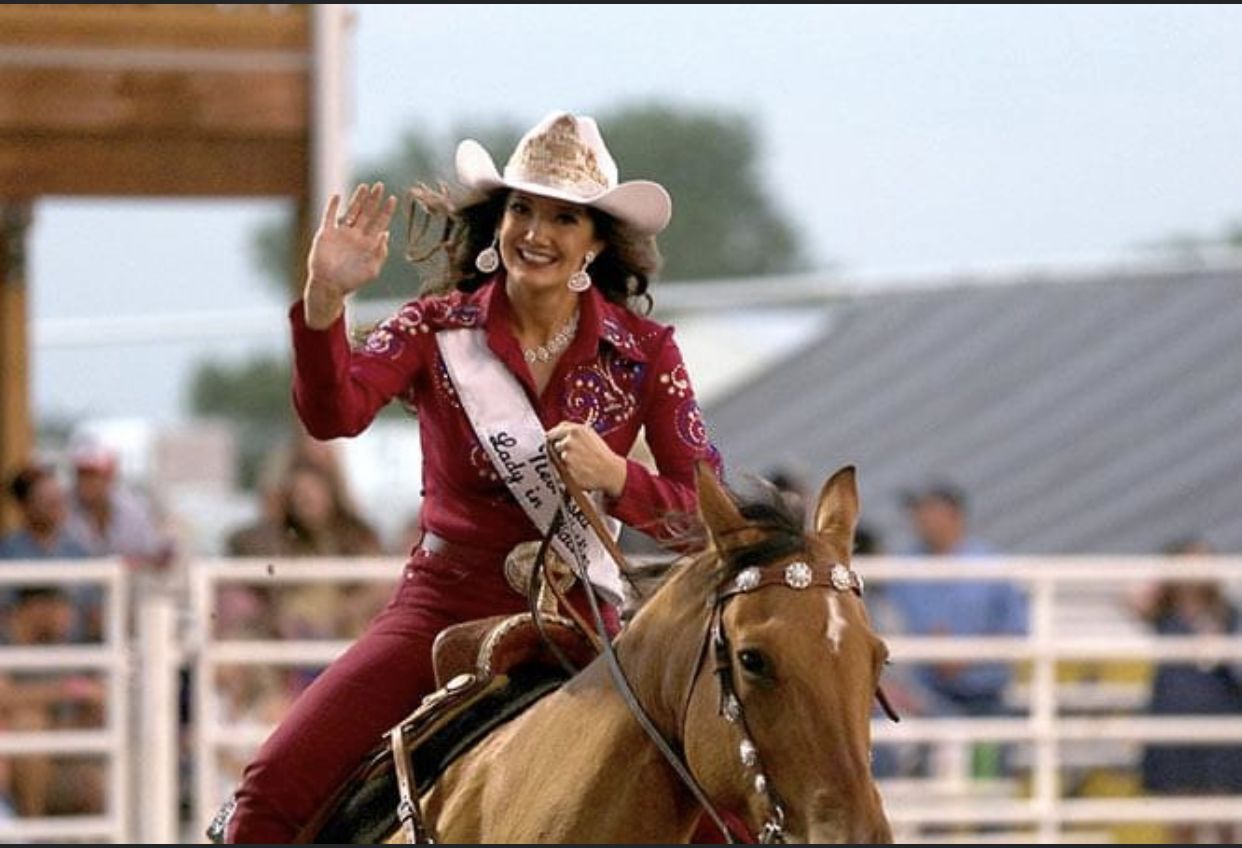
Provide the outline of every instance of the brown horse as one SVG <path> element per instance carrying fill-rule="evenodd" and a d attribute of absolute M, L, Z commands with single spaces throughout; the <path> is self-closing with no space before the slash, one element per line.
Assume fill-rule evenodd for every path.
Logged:
<path fill-rule="evenodd" d="M 859 505 L 852 467 L 830 477 L 821 492 L 812 535 L 765 505 L 737 506 L 708 470 L 699 469 L 700 513 L 711 540 L 706 549 L 679 566 L 616 640 L 616 652 L 641 703 L 665 737 L 684 753 L 686 764 L 717 808 L 730 811 L 757 833 L 780 803 L 782 837 L 791 842 L 887 842 L 892 838 L 870 770 L 870 715 L 887 649 L 871 629 L 861 598 L 861 583 L 848 568 Z M 689 841 L 702 811 L 632 716 L 600 659 L 455 762 L 423 798 L 424 817 L 441 842 L 532 843 L 672 843 Z M 717 608 L 721 641 L 710 636 Z"/>

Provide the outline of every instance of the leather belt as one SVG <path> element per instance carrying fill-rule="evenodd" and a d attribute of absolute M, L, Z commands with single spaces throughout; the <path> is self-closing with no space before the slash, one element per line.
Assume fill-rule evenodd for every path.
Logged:
<path fill-rule="evenodd" d="M 429 531 L 425 531 L 418 546 L 422 550 L 451 559 L 463 564 L 479 564 L 485 566 L 498 566 L 504 562 L 507 552 L 499 549 L 492 549 L 450 541 Z"/>

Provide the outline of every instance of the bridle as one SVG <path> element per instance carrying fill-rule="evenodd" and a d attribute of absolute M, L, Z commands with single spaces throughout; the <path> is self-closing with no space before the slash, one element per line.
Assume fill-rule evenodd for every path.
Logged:
<path fill-rule="evenodd" d="M 741 739 L 737 751 L 744 771 L 751 776 L 752 790 L 764 797 L 768 812 L 758 835 L 761 843 L 785 843 L 785 806 L 764 767 L 735 684 L 731 649 L 723 618 L 725 607 L 732 598 L 778 585 L 799 591 L 817 587 L 863 596 L 863 579 L 843 563 L 809 563 L 801 559 L 744 568 L 730 581 L 718 589 L 679 717 L 682 739 L 690 702 L 710 645 L 720 688 L 719 713 L 738 729 Z M 587 576 L 586 564 L 574 549 L 574 562 L 570 563 L 584 587 L 605 660 L 619 693 L 640 725 L 730 845 L 739 841 L 690 770 L 683 752 L 674 748 L 652 721 L 632 687 L 612 647 L 596 591 Z M 594 504 L 568 472 L 556 449 L 547 452 L 564 485 L 560 506 L 539 553 L 536 574 L 544 570 L 549 540 L 557 533 L 567 511 L 579 513 L 598 536 L 624 576 L 631 578 L 634 570 L 605 527 Z M 877 688 L 876 696 L 889 718 L 899 720 L 883 691 Z"/>
<path fill-rule="evenodd" d="M 839 563 L 810 565 L 803 559 L 785 562 L 745 568 L 731 581 L 718 590 L 711 615 L 708 631 L 715 662 L 714 672 L 719 682 L 720 697 L 718 711 L 725 720 L 736 726 L 741 737 L 738 754 L 742 767 L 751 778 L 753 791 L 765 798 L 768 814 L 760 828 L 759 839 L 761 843 L 784 842 L 785 806 L 764 768 L 734 678 L 732 651 L 723 619 L 726 606 L 731 599 L 777 585 L 800 591 L 824 586 L 834 591 L 853 592 L 862 597 L 863 579 L 845 565 Z M 682 713 L 684 718 L 688 711 L 688 701 Z M 699 655 L 706 656 L 706 644 Z"/>

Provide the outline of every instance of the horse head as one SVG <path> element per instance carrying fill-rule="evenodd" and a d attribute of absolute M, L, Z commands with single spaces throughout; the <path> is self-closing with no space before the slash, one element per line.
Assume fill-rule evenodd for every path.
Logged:
<path fill-rule="evenodd" d="M 628 666 L 636 669 L 641 695 L 665 733 L 680 743 L 692 773 L 717 807 L 740 813 L 760 837 L 809 842 L 889 842 L 892 837 L 871 772 L 870 719 L 887 650 L 872 629 L 862 600 L 862 582 L 849 566 L 859 505 L 853 467 L 841 468 L 822 487 L 811 533 L 773 507 L 762 504 L 738 505 L 705 466 L 697 476 L 700 514 L 710 542 L 704 552 L 686 562 L 639 613 L 617 646 Z"/>

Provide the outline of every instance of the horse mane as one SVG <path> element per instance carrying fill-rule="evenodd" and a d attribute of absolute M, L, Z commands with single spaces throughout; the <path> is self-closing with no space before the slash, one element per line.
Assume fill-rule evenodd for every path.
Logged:
<path fill-rule="evenodd" d="M 763 531 L 763 536 L 755 543 L 730 549 L 721 557 L 723 568 L 722 580 L 731 580 L 741 571 L 749 567 L 757 566 L 778 558 L 805 551 L 807 542 L 800 516 L 796 516 L 786 503 L 779 500 L 755 500 L 739 505 L 739 510 L 748 523 L 748 529 Z"/>
<path fill-rule="evenodd" d="M 686 565 L 709 556 L 718 556 L 720 564 L 719 583 L 726 583 L 746 568 L 804 551 L 806 543 L 801 516 L 795 514 L 787 502 L 773 488 L 760 495 L 743 500 L 730 490 L 730 494 L 751 531 L 758 530 L 763 534 L 757 542 L 730 549 L 722 555 L 709 544 L 706 530 L 697 516 L 682 515 L 666 520 L 665 525 L 683 528 L 661 544 L 667 548 L 686 552 L 675 557 L 647 562 L 638 570 L 642 573 L 637 581 L 642 587 L 635 590 L 640 594 L 627 609 L 627 616 L 638 610 L 677 572 Z"/>

